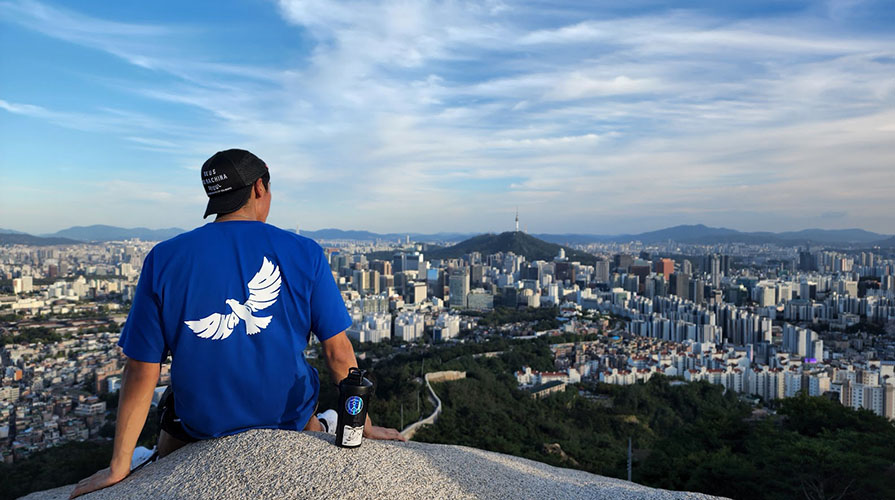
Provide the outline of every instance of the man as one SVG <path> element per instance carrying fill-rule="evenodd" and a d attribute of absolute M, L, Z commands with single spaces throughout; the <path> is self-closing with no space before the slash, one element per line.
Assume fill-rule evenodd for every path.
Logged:
<path fill-rule="evenodd" d="M 335 384 L 346 377 L 350 368 L 357 366 L 353 349 L 344 332 L 352 324 L 320 246 L 311 240 L 266 224 L 271 198 L 268 169 L 264 162 L 248 151 L 233 149 L 216 153 L 202 166 L 202 179 L 209 200 L 205 215 L 217 214 L 215 221 L 156 245 L 145 259 L 133 303 L 119 343 L 128 359 L 123 374 L 112 460 L 109 467 L 80 482 L 70 498 L 115 484 L 129 475 L 131 458 L 144 423 L 159 375 L 160 363 L 171 353 L 171 395 L 164 407 L 158 448 L 160 458 L 191 441 L 225 436 L 256 428 L 324 431 L 315 411 L 319 390 L 318 373 L 306 363 L 303 353 L 312 332 L 322 343 L 325 361 Z M 404 440 L 397 430 L 373 426 L 368 416 L 364 432 L 366 438 Z"/>

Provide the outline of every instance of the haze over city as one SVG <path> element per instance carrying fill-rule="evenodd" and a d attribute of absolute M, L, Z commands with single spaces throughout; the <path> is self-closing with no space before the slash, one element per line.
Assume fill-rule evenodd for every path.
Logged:
<path fill-rule="evenodd" d="M 0 201 L 1 227 L 36 234 L 86 224 L 190 228 L 200 224 L 206 198 L 199 181 L 199 167 L 214 151 L 234 147 L 248 148 L 270 164 L 275 202 L 269 222 L 286 227 L 363 229 L 381 232 L 508 231 L 518 206 L 524 228 L 533 232 L 634 233 L 680 224 L 702 223 L 748 231 L 854 227 L 895 234 L 892 159 L 895 153 L 895 39 L 890 2 L 750 2 L 748 7 L 689 1 L 672 9 L 649 2 L 601 2 L 597 5 L 551 2 L 304 2 L 283 0 L 240 4 L 163 2 L 140 4 L 11 1 L 0 3 L 0 171 L 5 193 Z"/>
<path fill-rule="evenodd" d="M 0 472 L 0 499 L 180 497 L 247 499 L 337 495 L 341 498 L 565 498 L 895 499 L 895 72 L 895 4 L 890 0 L 760 0 L 749 2 L 610 0 L 286 0 L 107 2 L 0 0 Z"/>

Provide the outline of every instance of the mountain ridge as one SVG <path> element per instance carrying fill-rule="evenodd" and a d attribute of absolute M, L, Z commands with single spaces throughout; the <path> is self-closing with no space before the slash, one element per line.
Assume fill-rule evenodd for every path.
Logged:
<path fill-rule="evenodd" d="M 581 251 L 553 243 L 548 242 L 522 232 L 506 232 L 498 234 L 488 233 L 472 237 L 455 245 L 425 253 L 426 257 L 435 259 L 458 258 L 472 252 L 478 252 L 485 255 L 501 252 L 506 253 L 511 252 L 515 254 L 525 256 L 528 261 L 543 260 L 549 261 L 556 257 L 561 249 L 565 251 L 567 259 L 571 261 L 577 260 L 591 263 L 596 260 L 595 256 Z"/>
<path fill-rule="evenodd" d="M 717 228 L 700 224 L 690 225 L 680 225 L 643 233 L 614 235 L 577 233 L 558 234 L 548 233 L 534 233 L 530 235 L 546 242 L 566 246 L 579 244 L 641 241 L 645 244 L 653 244 L 671 241 L 687 244 L 706 244 L 729 243 L 795 245 L 839 245 L 895 247 L 895 236 L 872 232 L 857 228 L 839 229 L 822 229 L 814 228 L 776 233 L 767 231 L 747 232 L 721 227 Z M 33 245 L 68 244 L 75 242 L 99 242 L 137 238 L 147 241 L 158 241 L 170 238 L 187 230 L 176 227 L 153 229 L 143 227 L 127 228 L 105 225 L 75 226 L 52 233 L 35 236 L 24 232 L 0 228 L 0 244 L 12 244 L 35 238 L 64 238 L 51 243 L 35 239 Z M 314 240 L 402 241 L 409 235 L 414 242 L 460 242 L 478 235 L 479 233 L 444 232 L 434 233 L 379 233 L 363 230 L 345 230 L 334 228 L 326 228 L 317 230 L 304 230 L 299 233 Z"/>
<path fill-rule="evenodd" d="M 406 233 L 376 233 L 364 230 L 345 230 L 334 228 L 325 228 L 318 230 L 301 230 L 299 234 L 313 239 L 334 240 L 344 239 L 347 240 L 402 240 L 408 236 L 415 240 L 438 241 L 454 241 L 469 238 L 477 233 L 466 233 L 444 232 L 427 234 L 410 232 Z"/>
<path fill-rule="evenodd" d="M 554 243 L 578 244 L 640 241 L 645 244 L 652 244 L 670 241 L 695 244 L 735 243 L 760 244 L 868 244 L 872 245 L 887 242 L 893 237 L 856 228 L 830 230 L 817 228 L 776 233 L 770 232 L 744 232 L 727 228 L 715 228 L 699 224 L 694 225 L 680 225 L 644 233 L 616 235 L 588 235 L 584 234 L 562 235 L 541 234 L 536 236 Z"/>
<path fill-rule="evenodd" d="M 41 246 L 70 245 L 83 244 L 84 242 L 67 238 L 53 237 L 39 237 L 24 233 L 17 233 L 0 233 L 0 245 L 16 245 Z"/>
<path fill-rule="evenodd" d="M 88 226 L 75 226 L 49 234 L 40 235 L 44 237 L 55 237 L 68 238 L 85 242 L 126 240 L 135 238 L 148 241 L 166 240 L 186 231 L 176 227 L 156 229 L 151 229 L 143 227 L 129 228 L 97 224 Z"/>

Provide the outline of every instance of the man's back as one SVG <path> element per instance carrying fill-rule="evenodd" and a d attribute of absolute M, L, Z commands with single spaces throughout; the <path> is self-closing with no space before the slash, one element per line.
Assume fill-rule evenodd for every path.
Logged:
<path fill-rule="evenodd" d="M 302 353 L 312 331 L 322 342 L 323 357 L 333 382 L 342 381 L 357 364 L 352 345 L 343 331 L 352 323 L 320 247 L 312 241 L 265 224 L 271 204 L 269 168 L 262 160 L 246 150 L 231 149 L 214 154 L 201 168 L 202 184 L 209 198 L 204 217 L 217 213 L 216 221 L 157 245 L 145 260 L 131 309 L 119 343 L 128 358 L 123 374 L 112 459 L 108 467 L 79 482 L 71 498 L 118 483 L 130 474 L 132 456 L 158 381 L 161 361 L 171 352 L 174 408 L 167 402 L 162 405 L 158 454 L 162 458 L 193 440 L 233 434 L 252 428 L 275 428 L 317 431 L 325 430 L 314 413 L 319 389 L 318 373 L 307 365 Z M 375 426 L 367 413 L 363 433 L 366 438 L 405 440 L 396 429 Z"/>
<path fill-rule="evenodd" d="M 198 438 L 218 437 L 252 428 L 302 429 L 314 411 L 319 385 L 316 371 L 308 366 L 302 354 L 312 330 L 322 341 L 350 327 L 350 321 L 322 251 L 315 242 L 261 222 L 236 220 L 209 224 L 157 245 L 146 259 L 134 303 L 120 342 L 127 356 L 143 362 L 158 362 L 167 348 L 172 354 L 171 372 L 176 411 L 188 433 Z"/>

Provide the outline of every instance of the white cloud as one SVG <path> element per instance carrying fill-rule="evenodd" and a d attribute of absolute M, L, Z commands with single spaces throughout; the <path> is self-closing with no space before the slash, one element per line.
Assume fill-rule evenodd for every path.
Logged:
<path fill-rule="evenodd" d="M 500 227 L 509 207 L 523 206 L 541 230 L 610 232 L 659 213 L 663 219 L 737 226 L 720 218 L 740 213 L 742 224 L 793 224 L 832 210 L 848 213 L 835 222 L 895 232 L 890 220 L 857 215 L 881 208 L 895 211 L 895 202 L 885 192 L 895 192 L 895 179 L 883 170 L 893 155 L 895 81 L 892 33 L 871 35 L 839 28 L 834 20 L 808 15 L 742 21 L 687 10 L 624 18 L 529 4 L 389 0 L 337 2 L 282 0 L 275 5 L 284 20 L 311 40 L 304 60 L 290 66 L 257 68 L 179 48 L 180 44 L 203 37 L 200 29 L 103 21 L 30 1 L 3 5 L 2 16 L 48 35 L 113 54 L 132 64 L 178 77 L 151 82 L 116 82 L 143 97 L 205 113 L 209 123 L 182 124 L 183 134 L 163 134 L 166 118 L 121 110 L 63 113 L 33 105 L 0 101 L 5 111 L 105 133 L 121 125 L 121 136 L 141 147 L 198 161 L 226 147 L 247 146 L 271 164 L 283 211 L 315 218 L 314 226 L 349 226 L 381 230 L 486 230 Z M 558 213 L 576 214 L 562 227 L 553 226 Z M 599 224 L 603 216 L 619 222 L 610 229 Z"/>
<path fill-rule="evenodd" d="M 174 196 L 171 192 L 161 189 L 160 186 L 120 180 L 110 180 L 101 184 L 107 195 L 128 200 L 134 200 L 154 202 L 165 202 L 174 198 Z"/>

